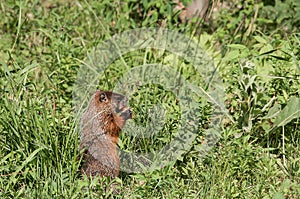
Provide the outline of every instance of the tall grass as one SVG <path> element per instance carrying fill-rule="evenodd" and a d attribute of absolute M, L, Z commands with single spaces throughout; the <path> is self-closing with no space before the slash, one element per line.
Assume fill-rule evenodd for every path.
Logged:
<path fill-rule="evenodd" d="M 271 10 L 281 16 L 277 6 L 271 7 L 264 6 L 263 1 L 254 2 L 230 1 L 226 7 L 218 6 L 218 13 L 213 13 L 213 21 L 205 21 L 200 30 L 191 24 L 182 24 L 177 18 L 178 13 L 173 13 L 171 1 L 116 2 L 117 8 L 109 1 L 64 1 L 41 1 L 0 2 L 0 25 L 0 90 L 0 198 L 96 198 L 109 197 L 134 198 L 298 198 L 300 194 L 300 186 L 299 95 L 300 85 L 299 54 L 300 38 L 295 26 L 288 25 L 286 34 L 281 32 L 281 23 L 271 22 L 267 14 Z M 232 119 L 224 121 L 220 140 L 204 159 L 200 157 L 198 148 L 202 145 L 205 136 L 202 132 L 210 122 L 211 107 L 209 103 L 199 107 L 199 132 L 188 151 L 165 167 L 154 171 L 141 173 L 122 173 L 118 179 L 91 179 L 79 173 L 81 162 L 78 149 L 79 139 L 78 121 L 80 116 L 72 107 L 72 94 L 78 69 L 84 61 L 88 51 L 112 35 L 134 28 L 159 26 L 180 31 L 189 36 L 193 33 L 193 39 L 199 42 L 213 58 L 226 87 L 226 106 Z M 158 102 L 167 110 L 165 124 L 158 134 L 153 134 L 149 137 L 121 135 L 120 147 L 123 151 L 150 152 L 161 148 L 172 139 L 179 125 L 180 107 L 176 102 L 176 96 L 159 85 L 144 85 L 129 101 L 137 116 L 130 122 L 146 126 L 157 125 L 156 121 L 147 116 L 151 110 L 160 115 L 160 112 L 152 106 Z M 105 76 L 101 76 L 99 88 L 112 89 L 126 70 L 121 63 L 125 62 L 130 68 L 147 63 L 162 63 L 172 57 L 171 53 L 152 49 L 130 52 L 110 65 Z M 183 76 L 199 85 L 203 85 L 203 78 L 198 75 L 185 60 L 177 59 L 174 65 Z M 117 183 L 121 192 L 115 195 L 108 187 Z M 292 20 L 293 24 L 299 20 L 298 14 L 285 20 Z M 286 5 L 293 4 L 296 11 L 299 6 L 287 0 Z"/>

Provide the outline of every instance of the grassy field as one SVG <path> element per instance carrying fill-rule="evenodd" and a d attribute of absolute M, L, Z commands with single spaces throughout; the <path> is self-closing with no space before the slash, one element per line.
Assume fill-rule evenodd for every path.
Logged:
<path fill-rule="evenodd" d="M 215 8 L 210 12 L 208 19 L 199 24 L 199 20 L 183 23 L 178 18 L 179 12 L 174 11 L 175 2 L 165 0 L 136 2 L 131 0 L 119 1 L 28 1 L 0 1 L 0 8 L 0 95 L 0 198 L 105 198 L 109 197 L 134 198 L 271 198 L 279 199 L 300 198 L 300 16 L 300 3 L 291 0 L 281 1 L 242 1 L 236 0 L 224 1 L 214 1 Z M 81 101 L 79 109 L 74 93 L 85 99 L 90 98 L 90 92 L 96 89 L 115 90 L 128 76 L 136 81 L 134 85 L 125 85 L 136 90 L 128 97 L 135 116 L 128 124 L 120 138 L 119 148 L 125 153 L 149 154 L 154 156 L 166 146 L 172 146 L 175 139 L 186 142 L 181 152 L 174 146 L 175 159 L 167 159 L 164 155 L 150 166 L 141 162 L 142 172 L 122 170 L 120 177 L 113 180 L 107 178 L 91 180 L 79 173 L 81 162 L 78 151 L 79 135 L 78 121 L 86 103 Z M 179 33 L 205 52 L 203 58 L 192 47 L 185 50 L 187 57 L 176 55 L 175 51 L 186 43 L 183 37 L 175 37 L 173 50 L 144 46 L 139 49 L 132 44 L 133 51 L 126 49 L 117 59 L 106 63 L 105 72 L 97 71 L 96 82 L 90 82 L 84 72 L 101 66 L 100 59 L 110 58 L 111 52 L 109 48 L 100 48 L 105 40 L 119 42 L 116 38 L 124 38 L 121 33 L 139 28 L 165 28 Z M 207 132 L 216 114 L 214 103 L 206 98 L 218 96 L 224 105 L 220 129 L 214 129 L 212 139 Z M 206 68 L 206 62 L 202 64 L 199 71 L 192 60 L 199 55 L 201 61 L 210 56 L 215 66 L 214 71 L 219 75 L 218 80 L 225 94 L 220 93 Z M 161 83 L 170 83 L 172 70 L 184 80 L 190 83 L 193 91 L 176 91 L 176 86 L 167 88 Z M 149 82 L 150 64 L 160 69 L 165 82 Z M 203 148 L 210 138 L 213 145 L 203 156 Z M 121 193 L 115 194 L 109 188 L 111 184 L 117 184 Z M 198 88 L 203 88 L 206 95 L 197 95 Z M 137 70 L 147 65 L 149 71 Z M 93 60 L 97 63 L 89 68 Z M 178 130 L 184 127 L 183 134 Z M 95 57 L 88 59 L 94 53 Z M 171 69 L 165 69 L 167 64 Z M 189 119 L 185 124 L 184 118 Z"/>

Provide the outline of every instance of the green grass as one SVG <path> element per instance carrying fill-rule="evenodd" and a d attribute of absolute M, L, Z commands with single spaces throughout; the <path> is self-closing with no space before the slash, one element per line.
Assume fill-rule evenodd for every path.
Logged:
<path fill-rule="evenodd" d="M 299 198 L 300 194 L 300 92 L 300 63 L 299 4 L 293 1 L 279 2 L 274 6 L 262 4 L 268 1 L 248 1 L 244 4 L 239 1 L 229 1 L 230 10 L 225 6 L 214 13 L 212 18 L 199 27 L 192 24 L 182 24 L 173 10 L 174 4 L 170 1 L 144 1 L 138 4 L 134 1 L 114 2 L 116 6 L 110 1 L 47 1 L 0 1 L 0 90 L 0 198 L 100 198 L 104 197 L 141 198 Z M 230 116 L 223 119 L 219 141 L 205 157 L 201 157 L 201 149 L 213 110 L 212 103 L 192 93 L 189 97 L 200 104 L 194 116 L 198 122 L 190 126 L 197 128 L 197 134 L 188 149 L 168 165 L 155 170 L 138 173 L 122 172 L 119 178 L 112 180 L 104 178 L 91 180 L 79 173 L 81 161 L 78 153 L 79 137 L 78 122 L 80 115 L 73 106 L 73 92 L 75 88 L 77 73 L 91 50 L 115 34 L 139 27 L 161 27 L 178 31 L 200 44 L 213 59 L 226 89 L 225 104 Z M 149 153 L 156 153 L 177 136 L 185 136 L 177 133 L 185 109 L 178 104 L 176 93 L 165 90 L 163 86 L 158 84 L 145 84 L 133 93 L 129 102 L 134 109 L 135 117 L 128 125 L 121 136 L 120 147 L 124 152 Z M 176 56 L 171 52 L 155 49 L 142 49 L 124 54 L 108 66 L 105 73 L 99 77 L 99 84 L 93 86 L 106 90 L 113 89 L 118 83 L 122 75 L 140 65 L 153 63 L 160 64 L 169 64 L 177 72 L 195 85 L 205 87 L 205 77 L 198 74 L 193 67 L 192 62 Z M 107 187 L 116 182 L 122 191 L 116 195 Z M 148 131 L 154 124 L 161 127 L 148 136 Z M 140 128 L 130 128 L 135 124 Z M 155 108 L 155 104 L 161 105 Z"/>

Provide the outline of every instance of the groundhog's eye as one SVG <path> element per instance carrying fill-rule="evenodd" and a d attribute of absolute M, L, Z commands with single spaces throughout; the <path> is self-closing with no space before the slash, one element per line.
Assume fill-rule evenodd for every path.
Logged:
<path fill-rule="evenodd" d="M 105 93 L 101 93 L 100 96 L 99 101 L 101 102 L 105 102 L 107 100 L 106 95 Z"/>

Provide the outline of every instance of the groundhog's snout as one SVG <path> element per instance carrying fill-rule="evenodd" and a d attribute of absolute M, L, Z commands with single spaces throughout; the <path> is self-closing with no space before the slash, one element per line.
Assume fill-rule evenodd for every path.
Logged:
<path fill-rule="evenodd" d="M 127 107 L 123 107 L 120 113 L 120 114 L 125 120 L 130 119 L 134 118 L 133 117 L 133 114 L 132 109 Z"/>
<path fill-rule="evenodd" d="M 133 112 L 131 108 L 126 104 L 128 104 L 128 100 L 125 96 L 115 93 L 113 93 L 111 99 L 112 97 L 112 104 L 115 112 L 125 120 L 132 119 L 133 117 Z"/>

